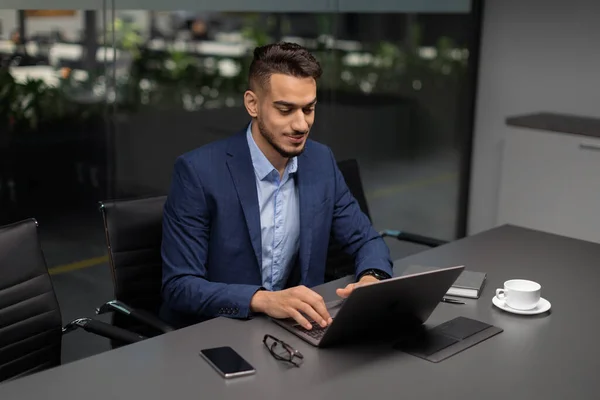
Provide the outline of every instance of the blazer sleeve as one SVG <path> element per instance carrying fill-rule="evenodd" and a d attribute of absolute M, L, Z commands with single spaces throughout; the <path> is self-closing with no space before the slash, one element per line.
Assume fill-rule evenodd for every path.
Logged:
<path fill-rule="evenodd" d="M 175 163 L 171 186 L 164 208 L 162 246 L 161 250 L 163 263 L 162 282 L 162 292 L 163 300 L 170 309 L 183 313 L 210 317 L 223 316 L 238 318 L 247 318 L 250 314 L 250 300 L 261 286 L 211 282 L 206 279 L 211 217 L 204 190 L 198 174 L 185 158 L 179 157 Z"/>
<path fill-rule="evenodd" d="M 361 210 L 359 204 L 351 193 L 336 163 L 333 153 L 329 150 L 330 156 L 333 164 L 335 188 L 334 193 L 334 205 L 332 227 L 332 234 L 344 251 L 355 258 L 355 276 L 357 277 L 364 271 L 368 269 L 377 269 L 385 272 L 393 277 L 392 263 L 388 247 L 381 236 L 375 231 L 369 219 Z"/>

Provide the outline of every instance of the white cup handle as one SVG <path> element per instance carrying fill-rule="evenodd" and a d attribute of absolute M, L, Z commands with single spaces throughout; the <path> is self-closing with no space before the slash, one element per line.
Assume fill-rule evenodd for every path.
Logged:
<path fill-rule="evenodd" d="M 496 297 L 501 300 L 505 300 L 506 298 L 506 294 L 504 289 L 496 289 Z"/>

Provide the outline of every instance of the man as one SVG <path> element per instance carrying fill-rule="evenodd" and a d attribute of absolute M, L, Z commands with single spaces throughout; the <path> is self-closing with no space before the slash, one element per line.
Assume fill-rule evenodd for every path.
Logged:
<path fill-rule="evenodd" d="M 170 192 L 164 210 L 162 255 L 163 259 L 162 317 L 178 327 L 216 316 L 247 318 L 256 313 L 263 313 L 275 318 L 293 318 L 308 329 L 312 328 L 309 318 L 324 327 L 332 321 L 321 296 L 308 288 L 323 283 L 330 232 L 347 252 L 355 256 L 358 285 L 372 282 L 392 276 L 392 265 L 387 246 L 375 231 L 349 191 L 329 148 L 307 138 L 315 118 L 317 83 L 322 71 L 319 63 L 307 50 L 296 44 L 279 43 L 256 48 L 249 73 L 249 88 L 244 95 L 244 103 L 251 120 L 247 128 L 232 137 L 206 145 L 179 157 L 175 164 Z M 348 297 L 355 283 L 336 291 L 340 297 Z"/>

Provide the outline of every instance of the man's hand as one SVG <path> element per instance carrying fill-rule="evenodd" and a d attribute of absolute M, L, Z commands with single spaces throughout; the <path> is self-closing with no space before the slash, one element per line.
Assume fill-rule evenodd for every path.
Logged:
<path fill-rule="evenodd" d="M 371 284 L 379 281 L 377 278 L 371 275 L 366 275 L 360 279 L 357 283 L 348 284 L 345 288 L 340 288 L 336 290 L 337 295 L 343 298 L 347 298 L 356 287 Z"/>
<path fill-rule="evenodd" d="M 332 319 L 327 310 L 323 299 L 320 295 L 304 286 L 299 286 L 275 292 L 265 291 L 259 291 L 252 297 L 250 306 L 252 311 L 264 313 L 274 318 L 286 318 L 291 317 L 302 326 L 307 329 L 312 329 L 311 323 L 305 318 L 304 314 L 324 327 L 331 323 Z"/>

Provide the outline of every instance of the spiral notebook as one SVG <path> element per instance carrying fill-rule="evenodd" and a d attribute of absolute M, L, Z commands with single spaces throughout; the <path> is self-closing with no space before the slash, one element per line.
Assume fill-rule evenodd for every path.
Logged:
<path fill-rule="evenodd" d="M 480 297 L 481 293 L 486 281 L 487 273 L 468 270 L 464 270 L 462 272 L 454 283 L 449 289 L 446 294 L 452 296 L 476 299 Z M 429 267 L 417 265 L 411 265 L 401 274 L 406 275 L 439 269 L 436 267 Z"/>

